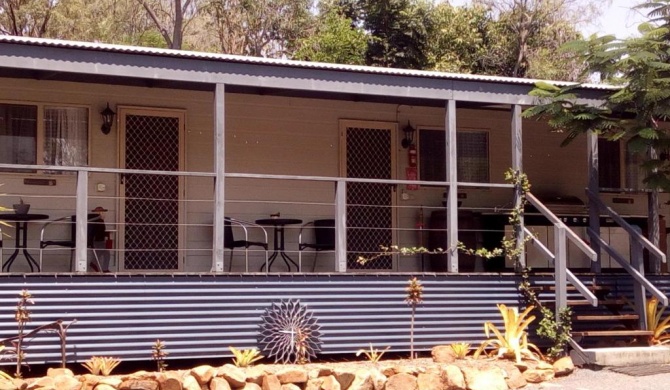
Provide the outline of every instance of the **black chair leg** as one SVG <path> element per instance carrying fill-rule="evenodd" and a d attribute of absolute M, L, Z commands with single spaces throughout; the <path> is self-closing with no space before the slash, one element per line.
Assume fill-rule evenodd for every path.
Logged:
<path fill-rule="evenodd" d="M 230 253 L 229 268 L 228 272 L 231 272 L 232 270 L 233 251 L 233 249 L 230 249 Z"/>
<path fill-rule="evenodd" d="M 318 258 L 319 253 L 318 249 L 316 252 L 315 250 L 315 257 L 314 259 L 312 272 L 314 273 L 315 271 L 316 266 Z"/>

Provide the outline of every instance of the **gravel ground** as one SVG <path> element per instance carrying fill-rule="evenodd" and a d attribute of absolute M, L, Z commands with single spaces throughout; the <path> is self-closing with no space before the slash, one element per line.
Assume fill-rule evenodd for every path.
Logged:
<path fill-rule="evenodd" d="M 535 390 L 543 389 L 550 390 L 616 390 L 620 389 L 627 390 L 655 390 L 670 389 L 670 373 L 645 376 L 632 376 L 618 373 L 604 369 L 597 371 L 586 369 L 576 369 L 576 371 L 567 377 L 557 379 L 551 382 L 537 385 L 529 385 L 524 389 Z"/>

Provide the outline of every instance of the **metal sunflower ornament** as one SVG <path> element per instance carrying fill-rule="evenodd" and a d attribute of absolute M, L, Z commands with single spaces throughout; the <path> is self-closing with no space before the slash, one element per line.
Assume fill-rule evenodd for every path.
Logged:
<path fill-rule="evenodd" d="M 321 350 L 320 327 L 315 319 L 299 301 L 282 301 L 278 304 L 273 302 L 262 316 L 260 327 L 259 344 L 260 348 L 267 356 L 275 359 L 275 363 L 291 364 L 303 364 L 308 362 Z"/>

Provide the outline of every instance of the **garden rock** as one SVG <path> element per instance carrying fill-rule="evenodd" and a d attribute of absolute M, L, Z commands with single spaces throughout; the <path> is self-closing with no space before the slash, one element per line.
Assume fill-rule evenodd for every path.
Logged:
<path fill-rule="evenodd" d="M 70 369 L 66 368 L 49 368 L 47 371 L 47 376 L 50 377 L 55 377 L 61 375 L 67 375 L 71 377 L 75 377 L 73 373 Z"/>
<path fill-rule="evenodd" d="M 256 366 L 250 367 L 246 369 L 246 381 L 249 382 L 259 384 L 257 385 L 262 386 L 263 377 L 267 374 L 265 370 L 265 367 L 261 365 L 262 366 Z"/>
<path fill-rule="evenodd" d="M 262 390 L 260 386 L 254 383 L 253 383 L 250 382 L 245 384 L 242 390 Z"/>
<path fill-rule="evenodd" d="M 298 386 L 294 384 L 283 384 L 281 390 L 300 390 L 302 389 Z"/>
<path fill-rule="evenodd" d="M 417 376 L 417 382 L 419 390 L 441 390 L 446 387 L 446 383 L 443 383 L 443 378 L 440 374 L 431 372 L 432 373 L 422 373 Z"/>
<path fill-rule="evenodd" d="M 53 388 L 56 390 L 78 390 L 82 388 L 82 383 L 78 380 L 72 376 L 66 374 L 64 375 L 59 375 L 53 378 Z M 155 388 L 150 390 L 156 390 Z"/>
<path fill-rule="evenodd" d="M 507 372 L 506 383 L 510 389 L 516 389 L 524 387 L 527 385 L 527 381 L 525 379 L 523 375 L 518 368 L 514 367 L 505 371 Z"/>
<path fill-rule="evenodd" d="M 404 373 L 400 373 L 389 377 L 386 386 L 386 390 L 418 390 L 417 378 L 409 374 Z"/>
<path fill-rule="evenodd" d="M 174 377 L 162 374 L 157 376 L 156 380 L 158 383 L 160 390 L 182 390 L 182 386 L 181 381 Z"/>
<path fill-rule="evenodd" d="M 464 376 L 462 371 L 457 366 L 453 365 L 448 365 L 443 368 L 443 374 L 446 378 L 446 390 L 466 390 L 466 384 Z"/>
<path fill-rule="evenodd" d="M 507 390 L 508 388 L 505 378 L 504 372 L 501 369 L 494 367 L 486 369 L 480 370 L 469 368 L 462 369 L 468 390 Z"/>
<path fill-rule="evenodd" d="M 262 390 L 281 390 L 281 383 L 277 376 L 275 375 L 267 375 L 263 377 L 262 384 Z"/>
<path fill-rule="evenodd" d="M 100 377 L 98 384 L 104 384 L 112 387 L 117 388 L 120 386 L 123 381 L 120 378 L 116 377 L 102 377 L 101 379 Z"/>
<path fill-rule="evenodd" d="M 348 390 L 374 390 L 374 387 L 370 372 L 364 369 L 356 371 L 356 376 L 354 380 L 350 386 L 349 386 Z"/>
<path fill-rule="evenodd" d="M 457 360 L 456 355 L 451 347 L 447 345 L 443 345 L 441 346 L 436 346 L 432 348 L 431 354 L 434 362 L 439 363 L 446 363 L 446 364 L 455 362 Z"/>
<path fill-rule="evenodd" d="M 188 376 L 185 376 L 182 382 L 182 386 L 183 390 L 201 390 L 201 387 L 197 380 L 191 375 L 186 375 Z"/>
<path fill-rule="evenodd" d="M 556 377 L 565 376 L 571 374 L 574 370 L 574 364 L 572 360 L 569 356 L 567 356 L 557 360 L 553 365 L 553 369 Z"/>
<path fill-rule="evenodd" d="M 288 368 L 278 372 L 275 374 L 279 379 L 282 384 L 297 383 L 303 383 L 307 382 L 307 373 L 304 369 L 296 368 Z"/>
<path fill-rule="evenodd" d="M 334 374 L 333 375 L 339 383 L 342 390 L 343 389 L 348 389 L 351 384 L 354 380 L 356 375 L 352 372 L 343 370 L 335 370 Z"/>
<path fill-rule="evenodd" d="M 321 390 L 322 388 L 323 378 L 309 378 L 305 386 L 305 390 Z"/>
<path fill-rule="evenodd" d="M 48 376 L 46 377 L 42 377 L 31 383 L 27 386 L 27 390 L 32 390 L 42 388 L 54 388 L 54 378 Z M 13 384 L 13 383 L 9 384 L 15 388 L 17 387 Z M 5 388 L 3 387 L 5 386 L 1 387 L 0 388 Z M 3 382 L 7 382 L 5 381 L 3 380 Z"/>
<path fill-rule="evenodd" d="M 523 373 L 524 372 L 529 368 L 527 364 L 522 362 L 518 363 L 515 363 L 514 365 L 519 371 Z"/>
<path fill-rule="evenodd" d="M 218 377 L 213 377 L 209 383 L 209 389 L 212 390 L 231 390 L 231 388 L 229 384 L 225 379 Z"/>
<path fill-rule="evenodd" d="M 387 377 L 382 374 L 378 369 L 371 369 L 370 372 L 371 378 L 373 385 L 374 390 L 381 390 L 385 389 L 385 386 L 387 381 Z"/>
<path fill-rule="evenodd" d="M 95 388 L 95 390 L 116 390 L 116 388 L 106 384 L 98 384 Z"/>
<path fill-rule="evenodd" d="M 241 369 L 231 364 L 227 364 L 217 369 L 216 376 L 225 378 L 233 388 L 244 387 L 246 382 L 246 376 L 245 372 Z"/>
<path fill-rule="evenodd" d="M 322 381 L 320 388 L 322 390 L 342 390 L 342 388 L 337 380 L 333 375 L 330 375 L 322 378 L 321 377 Z"/>
<path fill-rule="evenodd" d="M 554 377 L 554 373 L 553 369 L 549 370 L 539 369 L 530 369 L 522 373 L 527 382 L 532 383 L 539 383 L 552 380 Z"/>
<path fill-rule="evenodd" d="M 207 365 L 202 365 L 191 369 L 190 373 L 198 382 L 201 386 L 208 383 L 216 373 L 216 369 L 214 367 Z"/>
<path fill-rule="evenodd" d="M 151 380 L 138 380 L 133 379 L 122 382 L 118 388 L 120 390 L 159 390 L 159 386 L 157 381 Z"/>

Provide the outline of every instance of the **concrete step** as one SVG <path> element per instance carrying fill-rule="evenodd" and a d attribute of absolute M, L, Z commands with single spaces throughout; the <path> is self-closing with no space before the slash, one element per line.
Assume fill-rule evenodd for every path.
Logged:
<path fill-rule="evenodd" d="M 585 357 L 579 352 L 573 349 L 570 354 L 576 365 L 592 364 L 599 366 L 612 366 L 610 367 L 655 364 L 670 364 L 670 347 L 662 346 L 653 346 L 649 347 L 626 347 L 604 348 L 591 348 L 583 350 Z"/>

